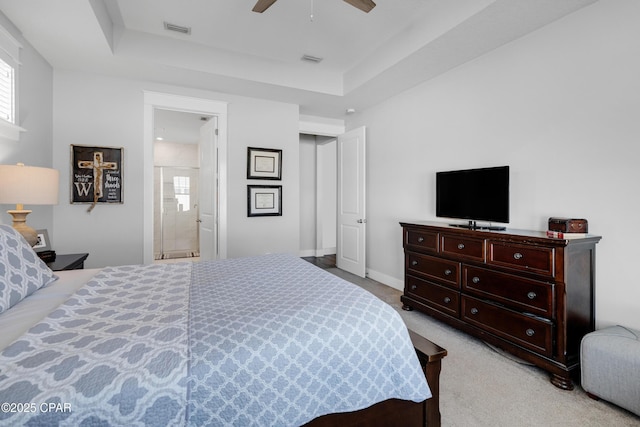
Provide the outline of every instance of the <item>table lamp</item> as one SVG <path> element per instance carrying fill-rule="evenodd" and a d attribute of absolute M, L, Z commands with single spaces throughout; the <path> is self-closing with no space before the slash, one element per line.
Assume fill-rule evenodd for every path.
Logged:
<path fill-rule="evenodd" d="M 16 204 L 16 209 L 7 211 L 13 218 L 13 227 L 24 236 L 28 243 L 34 246 L 38 240 L 36 231 L 26 224 L 26 216 L 33 211 L 24 209 L 24 205 L 53 205 L 58 203 L 58 191 L 59 173 L 56 169 L 26 166 L 22 162 L 15 165 L 0 165 L 0 204 Z"/>

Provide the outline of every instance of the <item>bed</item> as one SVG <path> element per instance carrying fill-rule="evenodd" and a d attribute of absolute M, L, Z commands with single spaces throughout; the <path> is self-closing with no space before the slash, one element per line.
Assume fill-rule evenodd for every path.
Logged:
<path fill-rule="evenodd" d="M 422 425 L 438 408 L 426 405 L 437 397 L 437 384 L 426 384 L 427 355 L 414 349 L 411 338 L 398 313 L 368 292 L 291 255 L 281 254 L 207 262 L 108 267 L 103 269 L 51 272 L 11 227 L 0 225 L 0 425 L 198 425 L 277 426 L 366 424 L 377 425 L 401 420 L 402 425 Z"/>

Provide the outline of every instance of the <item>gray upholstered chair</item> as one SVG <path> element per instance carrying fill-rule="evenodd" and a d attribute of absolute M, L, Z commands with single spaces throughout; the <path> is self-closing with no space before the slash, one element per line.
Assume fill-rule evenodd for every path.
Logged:
<path fill-rule="evenodd" d="M 593 398 L 600 398 L 613 403 L 640 416 L 640 331 L 618 326 L 612 326 L 586 334 L 581 343 L 581 381 L 583 389 Z"/>

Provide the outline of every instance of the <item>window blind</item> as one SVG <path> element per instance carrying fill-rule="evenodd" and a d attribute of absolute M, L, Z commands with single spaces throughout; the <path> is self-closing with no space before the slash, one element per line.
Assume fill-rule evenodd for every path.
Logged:
<path fill-rule="evenodd" d="M 5 120 L 10 123 L 15 124 L 15 69 L 3 60 L 0 58 L 0 118 Z"/>

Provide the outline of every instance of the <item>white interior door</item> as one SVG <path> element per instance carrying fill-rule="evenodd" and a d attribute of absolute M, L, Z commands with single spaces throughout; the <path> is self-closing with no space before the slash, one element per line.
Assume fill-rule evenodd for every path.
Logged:
<path fill-rule="evenodd" d="M 366 152 L 365 127 L 360 127 L 337 137 L 338 183 L 338 201 L 336 266 L 339 268 L 365 278 L 366 268 L 366 207 L 365 203 L 366 183 L 365 156 Z"/>
<path fill-rule="evenodd" d="M 219 190 L 218 167 L 217 122 L 217 117 L 213 116 L 207 123 L 200 128 L 199 150 L 200 154 L 199 181 L 199 224 L 200 256 L 202 260 L 219 258 L 218 235 L 218 214 L 219 208 L 218 198 Z"/>

